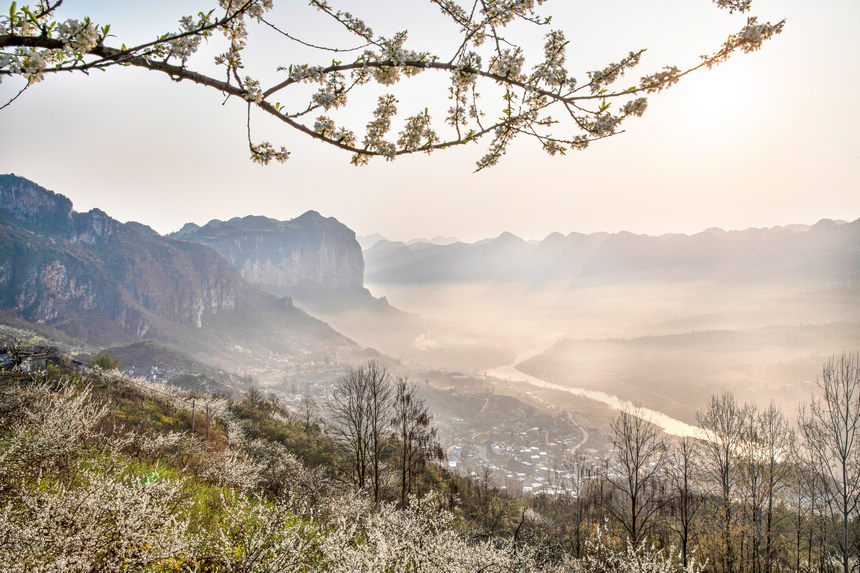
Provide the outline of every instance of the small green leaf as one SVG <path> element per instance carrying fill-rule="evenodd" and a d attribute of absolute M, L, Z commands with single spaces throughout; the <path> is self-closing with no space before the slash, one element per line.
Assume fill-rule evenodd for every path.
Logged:
<path fill-rule="evenodd" d="M 23 9 L 22 9 L 25 15 L 34 25 L 38 27 L 39 23 L 35 16 L 30 10 L 28 6 L 24 6 Z"/>

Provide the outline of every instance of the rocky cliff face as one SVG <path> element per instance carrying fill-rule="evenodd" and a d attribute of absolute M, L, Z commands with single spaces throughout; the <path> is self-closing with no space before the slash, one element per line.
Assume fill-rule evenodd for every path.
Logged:
<path fill-rule="evenodd" d="M 273 357 L 313 360 L 357 350 L 354 343 L 294 306 L 291 299 L 273 296 L 244 280 L 232 264 L 208 245 L 164 237 L 140 223 L 120 223 L 96 208 L 88 213 L 74 212 L 70 201 L 25 179 L 11 175 L 0 175 L 0 319 L 9 315 L 52 328 L 94 344 L 113 345 L 153 338 L 208 362 L 231 368 L 268 366 Z"/>
<path fill-rule="evenodd" d="M 227 221 L 214 220 L 201 227 L 189 223 L 171 236 L 209 245 L 225 257 L 238 269 L 245 280 L 262 286 L 270 291 L 282 294 L 291 293 L 297 290 L 318 289 L 330 294 L 363 288 L 364 263 L 361 249 L 353 231 L 333 218 L 326 218 L 314 211 L 310 211 L 290 221 L 280 221 L 264 217 L 252 216 L 231 219 Z"/>
<path fill-rule="evenodd" d="M 148 227 L 136 223 L 122 224 L 96 208 L 88 213 L 76 213 L 68 199 L 15 175 L 0 175 L 0 308 L 17 314 L 28 321 L 51 325 L 88 340 L 136 339 L 154 335 L 153 330 L 169 324 L 200 329 L 209 316 L 234 310 L 242 281 L 238 274 L 224 259 L 205 247 L 164 238 Z"/>

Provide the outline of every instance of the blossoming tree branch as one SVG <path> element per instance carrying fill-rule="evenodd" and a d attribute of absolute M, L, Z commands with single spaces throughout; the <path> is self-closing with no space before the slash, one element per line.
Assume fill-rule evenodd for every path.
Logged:
<path fill-rule="evenodd" d="M 750 14 L 752 0 L 712 0 L 718 8 L 746 16 L 743 26 L 714 51 L 685 69 L 669 64 L 620 87 L 621 79 L 638 65 L 645 50 L 631 51 L 627 56 L 577 79 L 566 66 L 567 39 L 562 31 L 550 28 L 551 20 L 537 10 L 546 0 L 431 0 L 458 34 L 458 45 L 445 54 L 407 48 L 407 31 L 388 36 L 378 35 L 364 20 L 323 0 L 310 0 L 310 6 L 355 38 L 359 47 L 342 48 L 315 42 L 275 19 L 274 0 L 221 0 L 209 11 L 181 18 L 178 30 L 157 35 L 150 41 L 128 46 L 110 33 L 110 25 L 99 25 L 88 18 L 60 20 L 56 14 L 64 0 L 43 0 L 32 6 L 9 5 L 8 15 L 0 16 L 0 78 L 19 75 L 26 83 L 6 107 L 32 85 L 50 74 L 96 71 L 118 66 L 133 66 L 165 74 L 175 81 L 191 81 L 244 101 L 247 106 L 248 141 L 252 160 L 262 164 L 287 161 L 290 152 L 267 141 L 255 143 L 251 131 L 251 112 L 268 114 L 294 130 L 350 153 L 354 164 L 365 164 L 374 156 L 391 160 L 400 155 L 435 151 L 487 139 L 487 153 L 476 163 L 479 170 L 496 164 L 514 139 L 520 136 L 535 138 L 549 155 L 587 147 L 590 142 L 620 133 L 623 120 L 645 113 L 648 95 L 670 87 L 691 72 L 719 64 L 735 52 L 750 53 L 782 30 L 785 22 L 761 22 Z M 450 107 L 434 119 L 427 107 L 410 116 L 398 117 L 398 102 L 393 93 L 381 93 L 361 135 L 332 118 L 334 110 L 347 106 L 354 91 L 375 81 L 386 92 L 394 85 L 425 72 L 445 75 Z M 268 86 L 258 79 L 271 70 L 254 70 L 243 56 L 263 26 L 274 30 L 285 43 L 315 50 L 326 63 L 287 63 L 277 70 L 281 78 Z M 527 63 L 523 47 L 507 35 L 514 21 L 546 28 L 542 60 Z M 224 51 L 214 58 L 220 74 L 203 73 L 198 51 L 203 41 L 216 35 L 223 36 Z M 313 86 L 308 96 L 287 106 L 279 103 L 304 84 Z M 395 137 L 391 132 L 394 118 L 402 127 Z"/>

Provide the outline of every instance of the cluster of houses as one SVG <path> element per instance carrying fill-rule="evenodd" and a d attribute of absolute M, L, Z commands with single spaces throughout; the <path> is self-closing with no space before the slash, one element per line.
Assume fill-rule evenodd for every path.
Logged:
<path fill-rule="evenodd" d="M 164 383 L 173 373 L 172 370 L 163 369 L 159 370 L 158 366 L 153 365 L 148 370 L 145 368 L 138 370 L 134 365 L 122 372 L 128 375 L 135 377 L 143 378 L 149 381 L 156 382 L 160 382 Z"/>
<path fill-rule="evenodd" d="M 61 367 L 75 371 L 84 369 L 86 364 L 76 359 L 61 354 L 56 348 L 47 346 L 39 346 L 28 348 L 23 348 L 13 343 L 0 348 L 0 370 L 8 371 L 15 370 L 25 373 L 32 373 L 46 370 L 50 366 Z"/>
<path fill-rule="evenodd" d="M 470 437 L 462 437 L 468 425 L 465 420 L 455 418 L 460 436 L 452 438 L 448 447 L 446 463 L 451 470 L 474 476 L 481 476 L 488 470 L 498 485 L 505 490 L 530 494 L 572 494 L 569 484 L 571 476 L 561 465 L 570 452 L 569 448 L 577 442 L 577 435 L 561 436 L 557 429 L 543 429 L 539 427 L 519 428 L 516 432 L 509 428 L 493 427 L 492 431 L 475 433 Z"/>

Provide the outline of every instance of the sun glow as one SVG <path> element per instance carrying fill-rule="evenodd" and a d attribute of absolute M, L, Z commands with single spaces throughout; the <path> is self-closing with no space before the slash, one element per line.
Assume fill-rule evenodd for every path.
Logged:
<path fill-rule="evenodd" d="M 679 84 L 677 94 L 678 112 L 683 115 L 683 120 L 693 127 L 697 125 L 712 133 L 726 133 L 751 113 L 752 103 L 750 84 L 741 80 L 735 75 L 724 70 L 717 69 L 691 77 L 684 83 Z"/>

